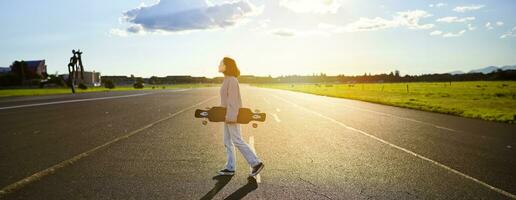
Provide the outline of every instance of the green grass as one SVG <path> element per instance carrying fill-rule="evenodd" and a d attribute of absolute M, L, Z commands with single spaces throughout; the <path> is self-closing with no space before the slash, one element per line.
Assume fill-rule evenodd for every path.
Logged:
<path fill-rule="evenodd" d="M 254 86 L 294 91 L 327 96 L 352 99 L 395 106 L 414 109 L 443 113 L 466 117 L 509 123 L 516 123 L 515 119 L 516 113 L 516 81 L 499 81 L 487 82 L 479 81 L 477 82 L 453 82 L 425 83 L 389 83 L 367 84 L 258 84 Z"/>
<path fill-rule="evenodd" d="M 135 89 L 130 86 L 124 86 L 116 87 L 113 89 L 109 89 L 102 87 L 93 87 L 86 90 L 76 89 L 76 93 L 99 92 L 122 91 L 146 90 L 154 90 L 172 89 L 191 88 L 210 87 L 219 86 L 215 84 L 176 84 L 174 85 L 156 85 L 154 89 L 152 89 L 152 86 L 150 85 L 145 86 L 143 89 Z M 58 94 L 71 94 L 71 89 L 67 88 L 45 88 L 41 89 L 4 89 L 0 90 L 0 98 L 5 97 L 28 96 L 53 95 Z"/>

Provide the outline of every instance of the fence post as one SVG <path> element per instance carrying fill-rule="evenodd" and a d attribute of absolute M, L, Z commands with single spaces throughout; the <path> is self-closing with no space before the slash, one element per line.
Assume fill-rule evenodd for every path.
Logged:
<path fill-rule="evenodd" d="M 409 85 L 407 83 L 406 88 L 408 94 L 409 92 Z"/>

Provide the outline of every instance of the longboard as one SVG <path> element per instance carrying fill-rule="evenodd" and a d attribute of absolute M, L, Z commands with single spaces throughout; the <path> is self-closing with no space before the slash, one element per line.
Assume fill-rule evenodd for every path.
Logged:
<path fill-rule="evenodd" d="M 226 107 L 213 107 L 204 110 L 202 109 L 197 109 L 195 112 L 195 118 L 201 118 L 206 119 L 210 122 L 225 122 L 226 111 Z M 265 122 L 266 118 L 266 114 L 264 113 L 260 113 L 259 111 L 253 112 L 251 109 L 247 108 L 240 108 L 239 111 L 237 118 L 237 123 L 242 124 L 249 124 L 250 122 Z M 254 123 L 253 123 L 253 127 L 256 128 L 258 124 Z M 203 125 L 207 125 L 207 121 L 203 121 Z"/>

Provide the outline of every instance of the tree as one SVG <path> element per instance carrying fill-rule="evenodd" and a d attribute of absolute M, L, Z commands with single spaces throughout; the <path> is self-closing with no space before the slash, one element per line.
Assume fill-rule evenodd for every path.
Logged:
<path fill-rule="evenodd" d="M 87 85 L 83 83 L 79 83 L 78 88 L 82 90 L 87 90 L 88 89 Z"/>
<path fill-rule="evenodd" d="M 142 78 L 136 78 L 136 81 L 133 85 L 134 88 L 136 89 L 140 89 L 144 88 L 144 82 Z"/>
<path fill-rule="evenodd" d="M 16 84 L 23 84 L 27 78 L 26 75 L 28 71 L 28 67 L 26 63 L 23 61 L 15 61 L 11 66 L 11 74 L 12 72 L 15 78 Z"/>
<path fill-rule="evenodd" d="M 149 79 L 149 83 L 153 85 L 160 84 L 159 79 L 158 77 L 154 76 L 153 76 Z"/>

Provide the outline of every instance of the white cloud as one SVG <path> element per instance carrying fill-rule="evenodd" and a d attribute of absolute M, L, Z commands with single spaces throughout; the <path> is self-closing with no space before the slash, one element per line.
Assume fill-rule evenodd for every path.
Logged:
<path fill-rule="evenodd" d="M 267 20 L 262 20 L 258 22 L 260 27 L 263 28 L 267 28 L 269 25 L 271 21 L 270 19 L 265 19 Z"/>
<path fill-rule="evenodd" d="M 337 13 L 339 9 L 342 5 L 342 0 L 280 0 L 279 5 L 297 13 L 315 13 L 320 14 Z"/>
<path fill-rule="evenodd" d="M 498 21 L 496 23 L 497 26 L 503 26 L 504 24 L 504 22 Z"/>
<path fill-rule="evenodd" d="M 116 29 L 111 29 L 109 32 L 109 34 L 113 36 L 126 37 L 128 36 L 128 32 L 126 30 L 115 28 Z"/>
<path fill-rule="evenodd" d="M 433 16 L 425 11 L 418 10 L 411 11 L 399 12 L 390 20 L 378 17 L 374 18 L 361 18 L 357 21 L 346 25 L 345 30 L 350 32 L 365 31 L 371 31 L 390 28 L 402 27 L 406 27 L 410 29 L 430 29 L 434 27 L 434 24 L 420 24 L 420 20 L 424 18 L 431 17 L 429 16 Z"/>
<path fill-rule="evenodd" d="M 294 36 L 296 35 L 296 31 L 292 29 L 276 29 L 272 30 L 268 33 L 275 35 L 283 37 L 289 37 Z"/>
<path fill-rule="evenodd" d="M 378 17 L 370 19 L 371 18 L 361 18 L 357 21 L 347 25 L 348 30 L 353 31 L 370 31 L 383 29 L 395 27 L 400 26 L 394 21 L 385 19 Z"/>
<path fill-rule="evenodd" d="M 143 5 L 137 8 L 128 11 L 124 13 L 123 20 L 132 24 L 125 31 L 131 33 L 154 32 L 177 32 L 195 30 L 201 30 L 230 27 L 244 20 L 251 15 L 259 13 L 260 9 L 257 8 L 247 0 L 242 0 L 230 1 L 219 4 L 214 4 L 209 1 L 203 0 L 161 0 L 155 4 L 148 6 Z M 119 30 L 114 32 L 120 33 Z"/>
<path fill-rule="evenodd" d="M 318 25 L 318 29 L 310 31 L 299 31 L 291 29 L 274 29 L 268 33 L 280 36 L 287 37 L 302 35 L 323 35 L 327 36 L 333 33 L 352 32 L 368 31 L 372 31 L 391 28 L 399 28 L 404 27 L 410 29 L 430 29 L 434 27 L 434 24 L 421 24 L 420 21 L 421 19 L 433 16 L 425 11 L 419 10 L 399 12 L 394 16 L 390 19 L 386 19 L 378 17 L 374 18 L 361 18 L 356 21 L 343 26 L 339 26 L 330 24 L 326 24 L 322 23 Z"/>
<path fill-rule="evenodd" d="M 469 5 L 467 6 L 459 6 L 453 9 L 456 12 L 464 13 L 465 12 L 471 11 L 478 10 L 486 6 L 484 5 Z"/>
<path fill-rule="evenodd" d="M 475 20 L 475 17 L 467 17 L 461 18 L 454 16 L 448 16 L 450 17 L 445 17 L 437 19 L 436 21 L 438 22 L 455 23 L 460 23 L 464 22 L 471 21 Z"/>
<path fill-rule="evenodd" d="M 438 30 L 437 30 L 430 32 L 430 34 L 428 35 L 434 36 L 438 36 L 443 34 L 443 32 Z"/>
<path fill-rule="evenodd" d="M 439 3 L 435 4 L 431 4 L 428 6 L 433 8 L 434 7 L 443 7 L 447 5 L 447 4 L 441 2 Z"/>
<path fill-rule="evenodd" d="M 501 39 L 511 38 L 515 38 L 516 36 L 516 27 L 513 27 L 511 30 L 500 36 Z"/>
<path fill-rule="evenodd" d="M 443 37 L 447 38 L 454 37 L 459 37 L 463 35 L 466 31 L 467 30 L 462 30 L 456 33 L 450 33 L 452 32 L 444 34 L 443 33 Z"/>
<path fill-rule="evenodd" d="M 297 30 L 285 28 L 282 28 L 278 29 L 274 29 L 268 32 L 270 34 L 271 34 L 282 37 L 286 37 L 303 36 L 311 36 L 316 35 L 323 36 L 327 36 L 331 35 L 327 32 L 322 31 L 318 30 Z"/>
<path fill-rule="evenodd" d="M 463 35 L 466 31 L 467 30 L 462 30 L 458 32 L 454 33 L 453 32 L 445 33 L 444 32 L 439 30 L 436 30 L 429 33 L 430 36 L 442 36 L 444 38 L 459 37 Z"/>
<path fill-rule="evenodd" d="M 494 29 L 494 28 L 490 22 L 487 22 L 485 25 L 485 26 L 487 30 L 491 30 Z"/>
<path fill-rule="evenodd" d="M 477 28 L 472 25 L 473 24 L 468 24 L 468 30 L 471 31 L 475 30 Z"/>

